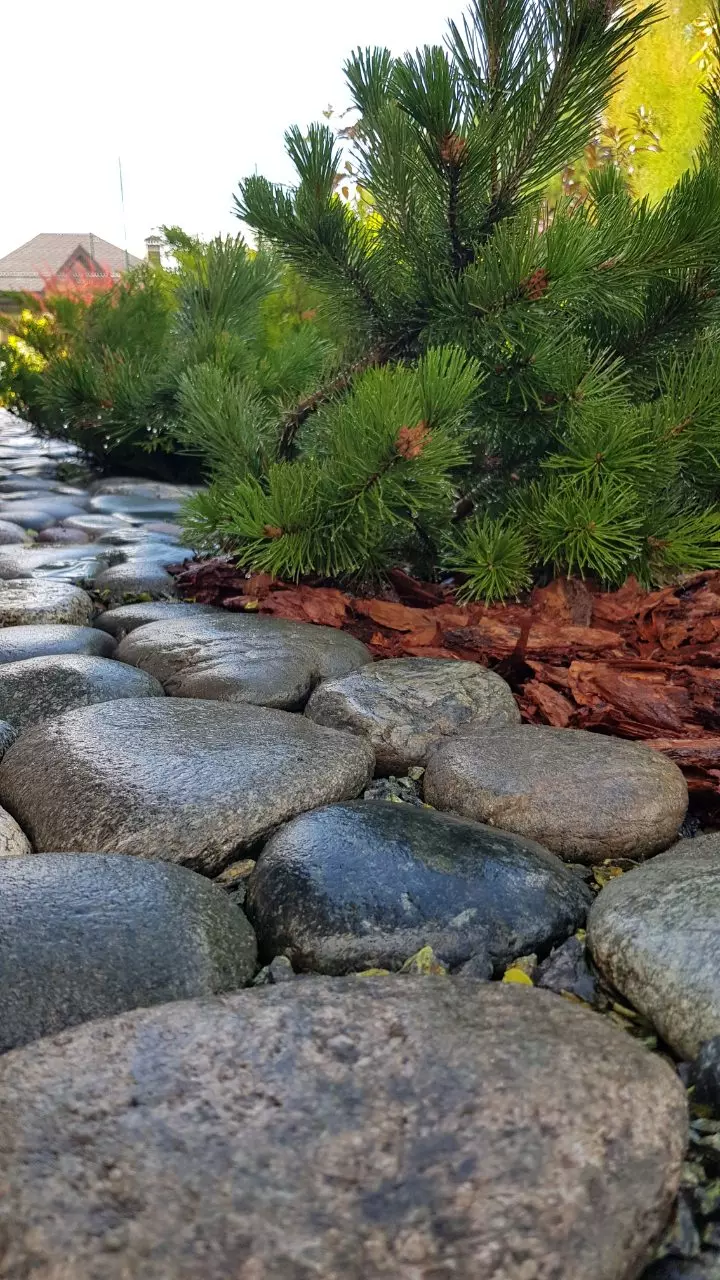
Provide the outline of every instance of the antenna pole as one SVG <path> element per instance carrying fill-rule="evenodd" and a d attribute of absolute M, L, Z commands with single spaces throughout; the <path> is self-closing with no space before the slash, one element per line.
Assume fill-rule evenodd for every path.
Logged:
<path fill-rule="evenodd" d="M 129 256 L 127 242 L 127 230 L 125 210 L 124 192 L 122 166 L 121 157 L 118 158 L 120 196 L 121 208 L 123 224 L 124 246 L 126 270 L 129 270 Z"/>

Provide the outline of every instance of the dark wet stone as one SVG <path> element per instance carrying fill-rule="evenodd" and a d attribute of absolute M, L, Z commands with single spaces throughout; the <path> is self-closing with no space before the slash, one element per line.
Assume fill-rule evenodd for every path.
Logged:
<path fill-rule="evenodd" d="M 480 981 L 489 981 L 493 975 L 493 964 L 488 955 L 479 953 L 473 956 L 460 967 L 457 972 L 457 976 L 460 977 Z"/>
<path fill-rule="evenodd" d="M 424 779 L 425 798 L 430 804 L 535 839 L 569 861 L 595 864 L 614 857 L 643 858 L 666 848 L 675 838 L 688 806 L 687 786 L 679 768 L 664 755 L 640 744 L 585 731 L 523 725 L 501 729 L 492 734 L 457 737 L 442 742 L 431 751 Z"/>
<path fill-rule="evenodd" d="M 651 1264 L 647 1269 L 642 1272 L 641 1280 L 716 1280 L 701 1261 L 686 1260 L 678 1257 L 666 1257 Z"/>
<path fill-rule="evenodd" d="M 51 719 L 71 709 L 127 698 L 163 697 L 162 686 L 151 676 L 105 658 L 77 653 L 63 653 L 0 663 L 0 717 L 22 731 L 39 722 Z"/>
<path fill-rule="evenodd" d="M 38 851 L 115 852 L 167 859 L 212 872 L 281 823 L 307 809 L 357 795 L 366 785 L 374 764 L 371 747 L 362 740 L 314 725 L 301 717 L 277 711 L 201 700 L 145 698 L 118 701 L 72 711 L 25 732 L 0 763 L 0 798 L 24 826 Z"/>
<path fill-rule="evenodd" d="M 720 1034 L 720 835 L 708 835 L 683 841 L 650 862 L 611 881 L 596 899 L 589 917 L 588 942 L 595 962 L 605 978 L 654 1024 L 661 1035 L 683 1058 L 693 1059 L 703 1042 Z"/>
<path fill-rule="evenodd" d="M 84 626 L 91 621 L 94 611 L 93 602 L 86 592 L 74 585 L 45 578 L 24 578 L 12 580 L 0 580 L 0 626 L 58 623 Z"/>
<path fill-rule="evenodd" d="M 536 844 L 483 826 L 408 806 L 384 802 L 360 801 L 304 814 L 277 832 L 266 846 L 248 882 L 246 906 L 265 956 L 286 953 L 296 969 L 338 974 L 374 967 L 395 969 L 421 948 L 429 945 L 443 962 L 454 968 L 479 952 L 489 956 L 497 970 L 520 953 L 540 950 L 562 940 L 584 922 L 591 896 L 560 860 Z"/>
<path fill-rule="evenodd" d="M 107 855 L 51 853 L 5 860 L 0 865 L 0 973 L 0 1051 L 11 1049 L 82 1022 L 156 1004 L 237 989 L 249 981 L 255 971 L 256 947 L 253 932 L 242 912 L 218 889 L 193 872 L 164 863 Z"/>
<path fill-rule="evenodd" d="M 131 633 L 119 645 L 118 658 L 154 674 L 173 697 L 200 697 L 297 710 L 320 680 L 346 674 L 371 660 L 371 654 L 359 640 L 337 629 L 243 614 L 220 614 L 158 622 Z"/>
<path fill-rule="evenodd" d="M 26 538 L 26 530 L 19 525 L 8 520 L 0 519 L 0 546 L 16 544 L 22 544 Z"/>
<path fill-rule="evenodd" d="M 569 993 L 590 1004 L 594 1004 L 598 994 L 598 981 L 588 965 L 585 945 L 577 937 L 570 937 L 538 966 L 534 979 L 536 985 L 560 993 Z"/>
<path fill-rule="evenodd" d="M 212 606 L 178 601 L 146 602 L 120 606 L 103 612 L 95 621 L 95 626 L 107 632 L 119 640 L 137 628 L 158 622 L 193 619 L 199 615 L 227 616 L 223 611 Z"/>
<path fill-rule="evenodd" d="M 686 1121 L 683 1091 L 666 1064 L 600 1018 L 550 994 L 492 984 L 451 983 L 446 977 L 295 981 L 206 1000 L 168 1004 L 85 1025 L 10 1054 L 0 1061 L 0 1234 L 14 1275 L 66 1275 L 74 1280 L 229 1280 L 346 1280 L 551 1277 L 555 1280 L 615 1280 L 636 1275 L 666 1216 L 680 1173 Z"/>
<path fill-rule="evenodd" d="M 68 654 L 84 654 L 107 658 L 113 655 L 117 645 L 111 636 L 93 627 L 65 625 L 31 625 L 0 628 L 0 663 L 15 662 L 45 655 Z"/>
<path fill-rule="evenodd" d="M 311 696 L 304 714 L 318 723 L 360 734 L 370 740 L 375 750 L 378 771 L 403 775 L 409 767 L 425 765 L 429 748 L 440 739 L 463 732 L 486 732 L 520 721 L 520 712 L 509 686 L 500 676 L 476 663 L 443 659 L 404 658 L 381 661 L 320 685 Z"/>

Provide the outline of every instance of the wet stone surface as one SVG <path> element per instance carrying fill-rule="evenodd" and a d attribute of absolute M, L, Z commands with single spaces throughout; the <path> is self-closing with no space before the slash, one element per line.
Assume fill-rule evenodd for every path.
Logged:
<path fill-rule="evenodd" d="M 79 1280 L 197 1280 L 200 1257 L 203 1280 L 227 1280 L 227 1276 L 418 1280 L 418 1276 L 552 1276 L 554 1280 L 610 1280 L 637 1275 L 663 1223 L 680 1175 L 686 1127 L 684 1094 L 670 1067 L 598 1018 L 553 995 L 494 984 L 411 978 L 293 980 L 207 1001 L 180 1002 L 94 1022 L 0 1059 L 0 1137 L 5 1193 L 0 1201 L 0 1224 L 8 1273 L 51 1276 L 60 1267 Z"/>
<path fill-rule="evenodd" d="M 0 880 L 0 973 L 0 1053 L 79 1023 L 135 1008 L 241 988 L 255 972 L 256 947 L 253 933 L 241 911 L 219 890 L 202 877 L 180 867 L 119 856 L 50 853 L 4 860 Z"/>
<path fill-rule="evenodd" d="M 337 974 L 374 967 L 396 969 L 417 950 L 429 945 L 444 963 L 454 968 L 478 954 L 488 959 L 497 972 L 521 952 L 548 950 L 583 924 L 591 899 L 584 885 L 558 858 L 532 842 L 476 824 L 402 804 L 360 801 L 309 812 L 283 827 L 265 847 L 248 882 L 246 904 L 264 955 L 287 954 L 296 969 Z"/>

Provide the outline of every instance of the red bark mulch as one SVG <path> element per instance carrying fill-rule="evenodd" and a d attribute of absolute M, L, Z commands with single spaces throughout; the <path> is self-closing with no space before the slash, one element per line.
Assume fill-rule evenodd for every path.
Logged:
<path fill-rule="evenodd" d="M 606 593 L 578 580 L 557 579 L 519 604 L 458 606 L 451 588 L 420 582 L 393 570 L 386 598 L 355 597 L 333 587 L 283 584 L 263 575 L 247 577 L 225 558 L 187 564 L 176 572 L 181 596 L 234 610 L 257 610 L 277 617 L 343 628 L 365 642 L 377 657 L 438 657 L 471 660 L 493 668 L 509 679 L 526 722 L 595 730 L 638 740 L 668 755 L 680 765 L 696 798 L 720 814 L 720 571 L 699 573 L 678 585 L 647 593 L 632 578 L 618 591 Z"/>

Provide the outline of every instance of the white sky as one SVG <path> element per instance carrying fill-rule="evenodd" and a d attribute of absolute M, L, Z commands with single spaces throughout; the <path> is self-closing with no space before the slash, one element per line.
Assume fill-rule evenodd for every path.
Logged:
<path fill-rule="evenodd" d="M 239 179 L 257 170 L 275 181 L 291 181 L 292 171 L 284 153 L 283 132 L 290 123 L 309 124 L 331 103 L 336 111 L 348 105 L 341 64 L 356 45 L 388 45 L 396 54 L 422 43 L 440 43 L 449 17 L 463 13 L 463 0 L 251 0 L 204 0 L 193 4 L 169 0 L 30 0 L 2 5 L 4 152 L 0 206 L 0 257 L 39 232 L 91 231 L 123 247 L 124 239 L 118 179 L 118 156 L 122 156 L 128 248 L 144 256 L 144 237 L 161 224 L 174 224 L 204 236 L 241 229 L 229 210 Z"/>

